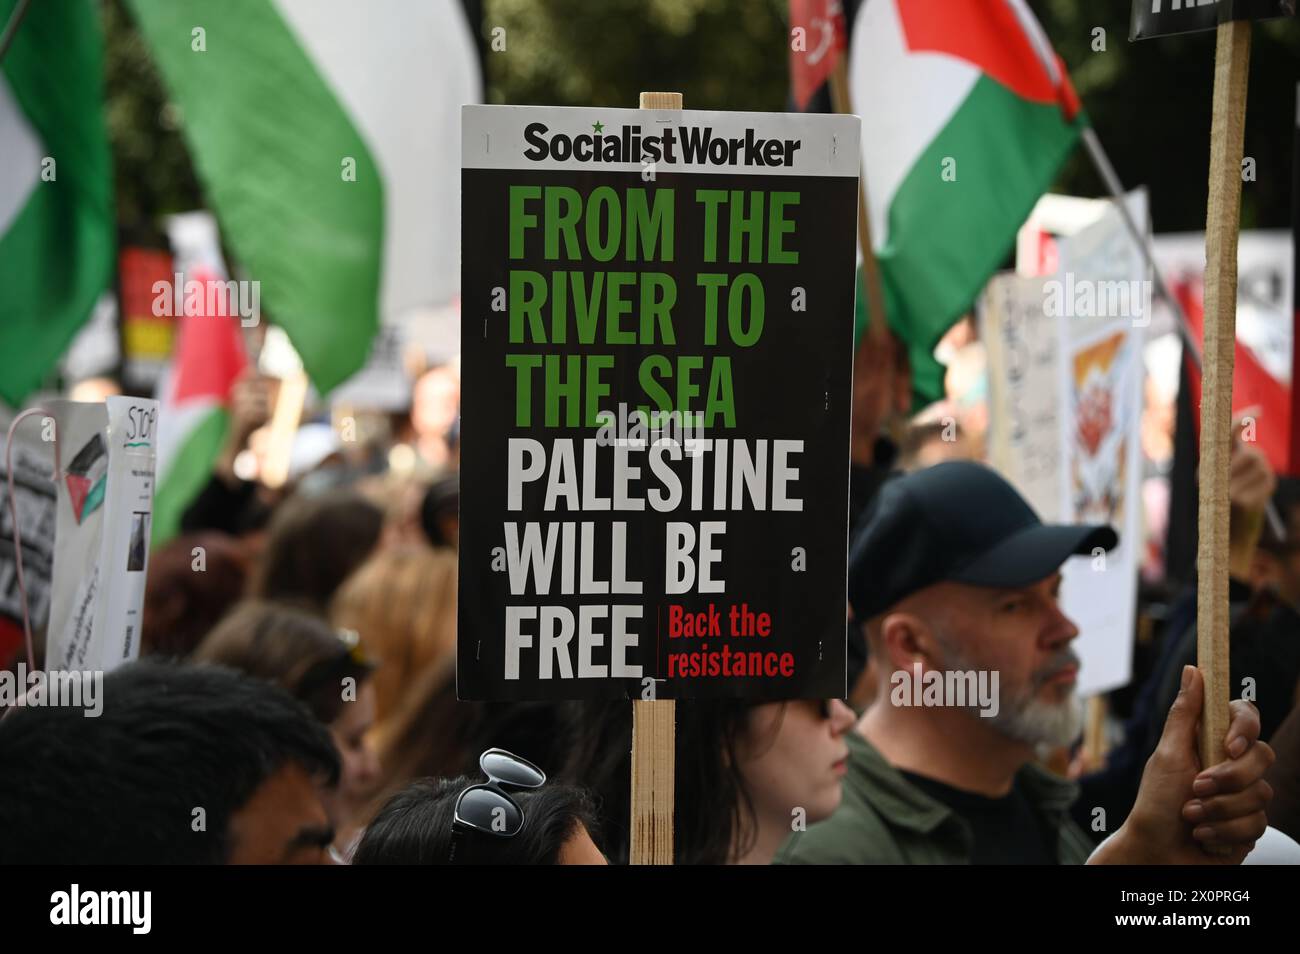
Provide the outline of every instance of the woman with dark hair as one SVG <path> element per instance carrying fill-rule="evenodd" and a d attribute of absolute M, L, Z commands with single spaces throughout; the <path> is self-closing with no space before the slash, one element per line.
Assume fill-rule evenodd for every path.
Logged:
<path fill-rule="evenodd" d="M 464 776 L 445 780 L 425 779 L 414 782 L 391 798 L 368 826 L 353 857 L 354 865 L 383 864 L 444 865 L 455 864 L 536 865 L 607 864 L 594 841 L 595 823 L 591 802 L 583 789 L 547 781 L 544 773 L 503 749 L 485 751 L 480 761 L 490 781 L 481 783 Z M 532 777 L 522 782 L 516 773 L 522 771 Z M 501 776 L 491 763 L 507 767 Z"/>
<path fill-rule="evenodd" d="M 381 508 L 355 491 L 337 490 L 314 496 L 295 495 L 280 506 L 269 524 L 267 542 L 251 587 L 252 596 L 303 605 L 324 615 L 338 587 L 379 547 L 383 533 L 384 514 Z"/>
<path fill-rule="evenodd" d="M 176 537 L 150 555 L 144 598 L 140 655 L 180 659 L 189 655 L 204 637 L 241 597 L 246 587 L 249 559 L 246 544 L 223 533 L 209 531 Z"/>
<path fill-rule="evenodd" d="M 769 864 L 790 832 L 829 817 L 839 805 L 849 756 L 844 736 L 855 723 L 854 713 L 843 701 L 832 699 L 756 704 L 737 700 L 677 704 L 677 781 L 676 864 Z"/>
<path fill-rule="evenodd" d="M 333 629 L 327 622 L 305 611 L 268 602 L 250 601 L 240 604 L 211 631 L 190 657 L 192 662 L 221 664 L 279 685 L 300 701 L 328 728 L 341 757 L 342 770 L 337 788 L 325 797 L 336 832 L 336 845 L 346 847 L 352 843 L 379 774 L 379 764 L 368 734 L 375 720 L 374 666 L 364 655 L 356 632 Z"/>
<path fill-rule="evenodd" d="M 383 772 L 375 788 L 378 802 L 386 799 L 416 779 L 458 776 L 473 771 L 484 748 L 498 744 L 538 764 L 559 764 L 568 757 L 574 741 L 581 737 L 565 703 L 464 701 L 456 699 L 455 658 L 447 658 L 425 671 L 398 712 L 377 725 L 373 734 Z"/>
<path fill-rule="evenodd" d="M 804 700 L 770 703 L 736 700 L 679 701 L 676 705 L 676 788 L 674 838 L 675 864 L 768 864 L 791 831 L 827 818 L 839 805 L 848 752 L 844 736 L 854 724 L 854 712 L 841 700 Z M 607 852 L 617 861 L 626 861 L 629 831 L 630 723 L 627 704 L 588 703 L 581 719 L 595 730 L 578 743 L 565 775 L 586 780 L 598 794 Z"/>

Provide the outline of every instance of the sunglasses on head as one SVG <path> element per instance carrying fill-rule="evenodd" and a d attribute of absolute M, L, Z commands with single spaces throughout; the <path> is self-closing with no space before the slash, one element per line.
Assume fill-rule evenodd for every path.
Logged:
<path fill-rule="evenodd" d="M 515 799 L 505 791 L 505 787 L 532 789 L 540 788 L 547 780 L 545 773 L 535 765 L 503 749 L 493 748 L 482 752 L 479 762 L 480 768 L 489 781 L 469 786 L 458 795 L 454 808 L 452 825 L 453 835 L 449 862 L 454 861 L 458 839 L 461 833 L 472 831 L 496 837 L 514 837 L 522 830 L 525 820 L 522 808 Z"/>

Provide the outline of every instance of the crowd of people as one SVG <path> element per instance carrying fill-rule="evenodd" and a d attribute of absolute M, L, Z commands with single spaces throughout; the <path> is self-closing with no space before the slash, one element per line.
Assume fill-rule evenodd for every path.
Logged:
<path fill-rule="evenodd" d="M 0 721 L 0 863 L 620 864 L 629 861 L 632 713 L 628 702 L 461 702 L 456 695 L 457 499 L 454 369 L 440 368 L 416 386 L 414 410 L 382 440 L 318 460 L 283 490 L 235 475 L 266 402 L 236 399 L 227 452 L 185 516 L 183 533 L 150 555 L 140 658 L 105 675 L 100 717 L 67 708 L 14 707 Z M 949 864 L 1220 863 L 1295 859 L 1300 828 L 1300 640 L 1300 492 L 1243 443 L 1234 460 L 1233 680 L 1256 679 L 1255 701 L 1233 701 L 1222 763 L 1202 765 L 1197 750 L 1205 683 L 1195 664 L 1195 586 L 1169 608 L 1156 660 L 1142 672 L 1122 740 L 1099 766 L 1078 759 L 1082 723 L 1075 691 L 1078 629 L 1058 605 L 1061 567 L 1070 556 L 1115 546 L 1111 527 L 1045 526 L 1008 482 L 978 462 L 972 441 L 952 441 L 927 421 L 905 421 L 910 386 L 902 350 L 887 338 L 870 340 L 859 354 L 852 447 L 847 699 L 681 701 L 676 705 L 674 859 L 677 864 L 942 863 Z M 897 674 L 998 673 L 989 706 L 911 706 L 896 699 Z M 1253 516 L 1271 499 L 1283 516 L 1287 535 L 1259 531 Z"/>

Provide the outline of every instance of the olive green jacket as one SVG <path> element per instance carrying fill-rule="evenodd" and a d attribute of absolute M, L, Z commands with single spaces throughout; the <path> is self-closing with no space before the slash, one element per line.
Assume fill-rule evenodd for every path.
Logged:
<path fill-rule="evenodd" d="M 841 805 L 830 818 L 791 835 L 776 855 L 775 864 L 971 864 L 972 835 L 966 822 L 944 805 L 908 782 L 860 733 L 853 729 L 846 736 L 850 752 Z M 1057 836 L 1057 855 L 1061 864 L 1083 864 L 1095 846 L 1069 817 L 1069 808 L 1078 795 L 1078 787 L 1030 762 L 1016 776 L 1028 798 Z"/>

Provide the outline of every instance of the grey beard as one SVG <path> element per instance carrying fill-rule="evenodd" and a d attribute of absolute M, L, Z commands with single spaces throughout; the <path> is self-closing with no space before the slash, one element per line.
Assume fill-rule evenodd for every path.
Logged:
<path fill-rule="evenodd" d="M 1053 748 L 1071 745 L 1081 735 L 1084 724 L 1084 710 L 1082 701 L 1073 692 L 1062 702 L 1054 704 L 1041 701 L 1036 694 L 1042 682 L 1036 677 L 1018 698 L 1008 698 L 1004 689 L 999 689 L 999 706 L 997 714 L 986 719 L 994 728 L 1009 738 L 1036 747 Z M 948 669 L 979 670 L 948 634 L 935 633 L 947 657 Z M 1060 654 L 1063 662 L 1077 662 L 1077 656 L 1068 648 Z M 983 721 L 976 708 L 971 711 Z"/>
<path fill-rule="evenodd" d="M 1029 695 L 1017 700 L 1010 706 L 1003 704 L 997 715 L 991 718 L 993 726 L 1008 737 L 1034 746 L 1061 747 L 1070 745 L 1079 737 L 1083 729 L 1084 717 L 1082 701 L 1073 693 L 1060 703 L 1048 703 Z"/>

